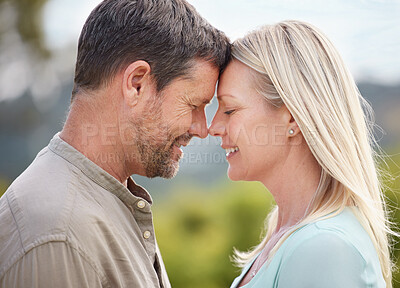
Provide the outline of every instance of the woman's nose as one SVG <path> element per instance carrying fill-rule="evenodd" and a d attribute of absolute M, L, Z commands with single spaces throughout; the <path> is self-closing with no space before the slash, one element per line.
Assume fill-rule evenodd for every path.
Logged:
<path fill-rule="evenodd" d="M 224 123 L 220 122 L 221 121 L 216 121 L 215 117 L 211 125 L 208 130 L 208 133 L 212 136 L 223 136 L 225 133 L 225 127 Z"/>

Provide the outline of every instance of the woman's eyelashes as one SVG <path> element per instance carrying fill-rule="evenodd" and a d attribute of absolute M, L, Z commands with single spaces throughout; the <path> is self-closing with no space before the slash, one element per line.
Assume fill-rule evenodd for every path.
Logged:
<path fill-rule="evenodd" d="M 232 109 L 225 111 L 224 114 L 229 115 L 231 115 L 234 111 L 235 113 L 235 109 Z"/>

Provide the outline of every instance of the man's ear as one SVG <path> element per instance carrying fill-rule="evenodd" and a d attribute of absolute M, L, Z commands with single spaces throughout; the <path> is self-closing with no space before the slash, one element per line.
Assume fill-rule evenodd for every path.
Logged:
<path fill-rule="evenodd" d="M 131 107 L 135 106 L 143 95 L 144 90 L 152 85 L 152 77 L 150 77 L 151 68 L 149 64 L 145 61 L 140 60 L 132 63 L 126 68 L 123 75 L 122 90 L 125 101 L 127 105 Z"/>

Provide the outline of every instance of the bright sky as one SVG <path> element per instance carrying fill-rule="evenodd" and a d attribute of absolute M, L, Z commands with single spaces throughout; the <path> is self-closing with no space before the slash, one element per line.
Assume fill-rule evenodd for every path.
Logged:
<path fill-rule="evenodd" d="M 224 31 L 233 40 L 241 36 L 260 25 L 269 24 L 288 19 L 296 19 L 309 22 L 320 28 L 336 45 L 357 80 L 369 80 L 390 83 L 400 82 L 400 0 L 280 0 L 188 0 L 211 24 Z M 90 12 L 100 1 L 96 0 L 50 0 L 45 9 L 44 21 L 48 44 L 52 47 L 57 48 L 72 42 L 77 42 L 80 31 L 86 18 Z"/>

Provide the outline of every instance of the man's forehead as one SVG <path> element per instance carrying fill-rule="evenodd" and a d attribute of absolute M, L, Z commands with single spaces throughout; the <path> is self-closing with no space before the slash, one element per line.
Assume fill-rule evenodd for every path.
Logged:
<path fill-rule="evenodd" d="M 182 91 L 183 93 L 178 93 L 191 102 L 197 105 L 205 104 L 206 105 L 210 103 L 212 99 L 215 94 L 216 87 L 216 83 L 219 75 L 218 68 L 213 65 L 213 64 L 201 61 L 196 61 L 187 72 L 183 75 L 173 80 L 169 86 Z"/>
<path fill-rule="evenodd" d="M 211 81 L 215 82 L 218 80 L 219 72 L 219 68 L 214 64 L 208 61 L 202 60 L 197 60 L 192 63 L 192 64 L 190 68 L 188 69 L 186 77 L 191 80 L 194 81 L 199 81 L 201 82 L 207 79 L 207 81 L 213 80 Z"/>

